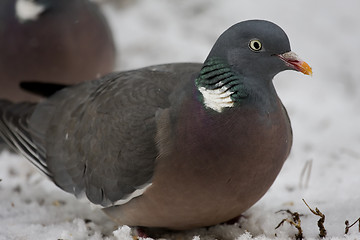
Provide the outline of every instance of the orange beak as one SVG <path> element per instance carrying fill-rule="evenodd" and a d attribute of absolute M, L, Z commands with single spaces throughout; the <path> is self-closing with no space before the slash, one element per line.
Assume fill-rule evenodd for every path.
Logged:
<path fill-rule="evenodd" d="M 312 68 L 304 61 L 299 58 L 294 52 L 290 51 L 283 54 L 277 55 L 278 57 L 286 63 L 286 65 L 290 67 L 307 75 L 312 75 Z"/>

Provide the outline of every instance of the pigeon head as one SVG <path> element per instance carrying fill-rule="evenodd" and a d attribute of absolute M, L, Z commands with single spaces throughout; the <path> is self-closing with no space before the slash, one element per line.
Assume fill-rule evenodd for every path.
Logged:
<path fill-rule="evenodd" d="M 285 70 L 296 70 L 308 75 L 312 73 L 311 68 L 291 51 L 289 39 L 284 31 L 278 26 L 272 22 L 261 20 L 250 20 L 235 24 L 228 29 L 219 37 L 209 55 L 207 59 L 216 57 L 224 60 L 240 74 L 247 76 L 251 76 L 271 79 L 278 73 Z"/>
<path fill-rule="evenodd" d="M 203 67 L 199 75 L 195 81 L 197 87 L 202 94 L 205 105 L 219 112 L 225 107 L 231 107 L 242 99 L 247 98 L 247 85 L 268 85 L 276 74 L 285 70 L 296 70 L 308 75 L 312 74 L 311 67 L 297 56 L 291 49 L 289 40 L 285 32 L 278 26 L 272 22 L 261 20 L 250 20 L 235 24 L 225 31 L 217 40 L 204 63 Z"/>

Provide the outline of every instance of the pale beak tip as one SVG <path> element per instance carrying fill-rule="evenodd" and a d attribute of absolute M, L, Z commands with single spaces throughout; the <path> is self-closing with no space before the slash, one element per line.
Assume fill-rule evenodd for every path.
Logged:
<path fill-rule="evenodd" d="M 300 71 L 305 74 L 308 75 L 312 76 L 313 74 L 312 68 L 305 62 L 303 61 L 300 65 Z"/>

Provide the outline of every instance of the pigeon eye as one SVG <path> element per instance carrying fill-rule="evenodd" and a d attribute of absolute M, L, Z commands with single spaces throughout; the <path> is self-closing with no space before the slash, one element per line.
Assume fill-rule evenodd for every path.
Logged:
<path fill-rule="evenodd" d="M 261 50 L 262 48 L 262 43 L 259 41 L 261 40 L 255 39 L 251 40 L 250 40 L 249 44 L 249 48 L 253 51 L 257 51 L 256 52 Z"/>

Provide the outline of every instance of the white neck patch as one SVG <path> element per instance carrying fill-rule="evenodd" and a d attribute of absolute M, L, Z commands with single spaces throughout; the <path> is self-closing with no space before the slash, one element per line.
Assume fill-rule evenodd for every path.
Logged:
<path fill-rule="evenodd" d="M 210 108 L 220 113 L 225 107 L 232 107 L 234 106 L 234 102 L 231 98 L 231 94 L 235 93 L 231 91 L 225 86 L 220 87 L 222 88 L 212 89 L 214 90 L 207 89 L 203 87 L 198 88 L 201 93 L 203 96 L 204 103 L 206 107 Z M 221 81 L 215 85 L 222 85 Z"/>
<path fill-rule="evenodd" d="M 45 10 L 45 6 L 41 5 L 38 3 L 31 0 L 17 0 L 16 3 L 15 7 L 16 15 L 19 21 L 22 22 L 28 21 L 31 20 L 36 20 L 41 13 Z"/>

